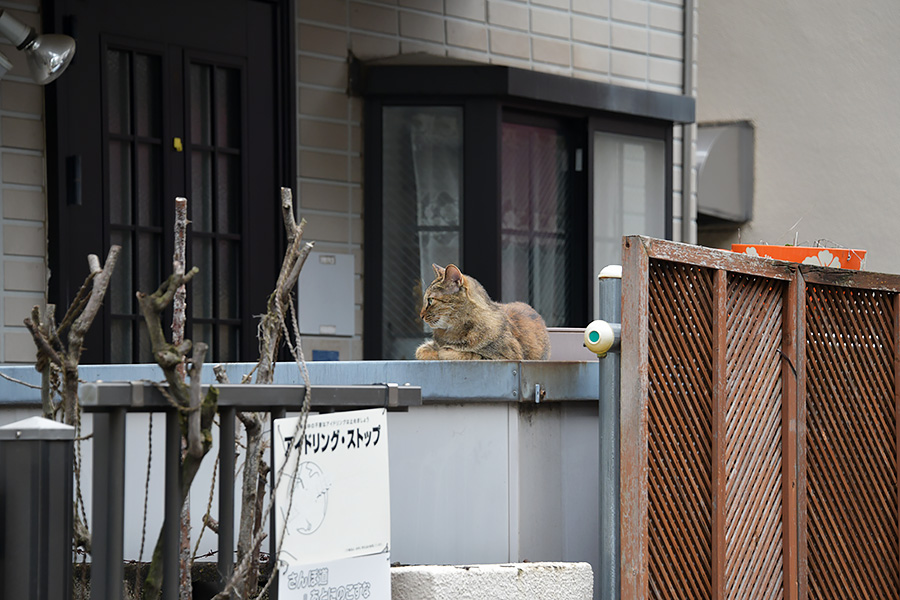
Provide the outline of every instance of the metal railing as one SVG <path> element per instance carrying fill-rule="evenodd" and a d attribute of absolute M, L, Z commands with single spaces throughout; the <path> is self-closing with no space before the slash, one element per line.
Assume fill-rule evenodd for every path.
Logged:
<path fill-rule="evenodd" d="M 165 465 L 162 599 L 178 599 L 178 583 L 181 500 L 181 430 L 177 410 L 173 408 L 160 389 L 166 387 L 145 381 L 84 384 L 81 389 L 81 402 L 85 411 L 93 414 L 94 431 L 92 516 L 93 520 L 91 590 L 94 598 L 122 598 L 124 583 L 123 543 L 124 531 L 125 457 L 125 424 L 127 412 L 165 412 Z M 220 491 L 218 495 L 218 567 L 220 588 L 228 581 L 234 569 L 234 512 L 235 420 L 237 411 L 268 412 L 270 422 L 300 408 L 305 390 L 304 385 L 254 385 L 218 384 Z M 421 387 L 387 383 L 372 385 L 313 385 L 311 391 L 311 406 L 316 411 L 379 407 L 401 409 L 422 404 Z M 270 566 L 274 567 L 276 535 L 274 510 L 269 525 Z M 277 598 L 277 584 L 270 587 L 269 598 Z M 271 489 L 274 489 L 276 473 L 273 468 L 270 472 Z M 270 459 L 274 465 L 274 444 L 270 448 Z M 272 576 L 278 576 L 273 567 Z"/>

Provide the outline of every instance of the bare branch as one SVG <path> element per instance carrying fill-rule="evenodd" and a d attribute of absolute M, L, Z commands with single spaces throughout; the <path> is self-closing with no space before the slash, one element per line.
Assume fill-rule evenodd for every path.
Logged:
<path fill-rule="evenodd" d="M 283 220 L 287 237 L 288 245 L 292 244 L 295 236 L 297 235 L 297 226 L 295 220 L 293 209 L 292 193 L 290 188 L 281 187 L 282 212 Z M 300 233 L 302 234 L 302 228 Z"/>
<path fill-rule="evenodd" d="M 0 377 L 1 377 L 11 382 L 33 389 L 41 389 L 41 386 L 36 385 L 25 382 L 7 375 L 0 371 Z"/>
<path fill-rule="evenodd" d="M 203 518 L 203 523 L 211 530 L 218 535 L 219 528 L 219 524 L 217 520 L 213 518 L 207 513 Z"/>
<path fill-rule="evenodd" d="M 187 198 L 177 197 L 175 201 L 175 212 L 174 235 L 175 246 L 173 260 L 175 264 L 186 265 L 186 231 L 188 222 L 187 215 Z M 186 287 L 183 283 L 177 289 L 174 296 L 173 306 L 172 343 L 177 346 L 184 340 L 184 336 L 186 308 Z M 183 363 L 176 368 L 183 379 L 185 375 Z"/>
<path fill-rule="evenodd" d="M 201 376 L 203 364 L 208 347 L 205 342 L 198 342 L 194 347 L 194 353 L 189 371 L 190 375 L 190 407 L 191 411 L 188 417 L 187 439 L 188 443 L 187 452 L 196 458 L 203 458 L 203 447 L 201 435 L 200 409 L 201 401 Z"/>
<path fill-rule="evenodd" d="M 61 366 L 63 363 L 62 359 L 56 351 L 52 348 L 47 340 L 42 334 L 38 326 L 34 324 L 31 318 L 25 318 L 24 323 L 26 327 L 31 333 L 34 341 L 38 348 L 48 359 Z"/>
<path fill-rule="evenodd" d="M 213 371 L 215 375 L 217 382 L 222 384 L 226 384 L 230 383 L 229 378 L 225 369 L 224 365 L 218 364 L 213 367 Z"/>
<path fill-rule="evenodd" d="M 92 274 L 97 274 L 101 271 L 101 267 L 99 262 L 99 258 L 94 254 L 88 254 L 89 272 Z"/>
<path fill-rule="evenodd" d="M 85 307 L 90 296 L 93 280 L 98 273 L 92 271 L 86 278 L 69 307 L 58 329 L 59 335 L 63 335 L 66 330 L 70 327 L 77 317 L 81 315 Z"/>
<path fill-rule="evenodd" d="M 314 247 L 315 242 L 307 242 L 301 250 L 285 283 L 287 288 L 292 290 L 296 284 L 299 278 L 299 274 L 308 257 L 309 254 Z"/>
<path fill-rule="evenodd" d="M 100 308 L 120 251 L 121 247 L 117 245 L 112 245 L 103 268 L 99 270 L 99 261 L 95 255 L 90 255 L 89 260 L 93 286 L 90 296 L 84 309 L 73 324 L 68 339 L 68 349 L 70 358 L 80 358 L 81 351 L 84 337 Z"/>

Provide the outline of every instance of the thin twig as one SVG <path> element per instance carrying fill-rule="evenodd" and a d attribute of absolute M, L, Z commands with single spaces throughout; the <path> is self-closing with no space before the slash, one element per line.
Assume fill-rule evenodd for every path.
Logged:
<path fill-rule="evenodd" d="M 39 390 L 43 388 L 38 385 L 31 384 L 14 378 L 5 374 L 5 373 L 0 372 L 0 376 L 7 380 L 24 386 L 33 389 L 37 389 Z"/>

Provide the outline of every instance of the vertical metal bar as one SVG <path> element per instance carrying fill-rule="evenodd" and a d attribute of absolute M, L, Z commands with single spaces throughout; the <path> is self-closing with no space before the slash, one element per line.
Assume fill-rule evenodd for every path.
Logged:
<path fill-rule="evenodd" d="M 726 460 L 727 462 L 726 415 L 728 408 L 728 400 L 726 392 L 727 370 L 727 271 L 720 269 L 715 271 L 713 284 L 712 345 L 712 452 L 711 460 L 712 518 L 711 560 L 712 590 L 712 600 L 725 600 L 727 547 L 725 534 L 727 518 L 726 509 L 727 477 Z"/>
<path fill-rule="evenodd" d="M 111 499 L 108 494 L 110 473 L 108 462 L 110 458 L 110 434 L 109 427 L 110 415 L 106 412 L 97 412 L 92 415 L 93 432 L 92 491 L 92 552 L 91 582 L 92 594 L 96 593 L 100 597 L 116 597 L 113 591 L 108 588 L 110 577 L 108 571 L 110 550 L 109 545 L 109 524 L 107 518 L 109 513 L 108 506 Z"/>
<path fill-rule="evenodd" d="M 619 600 L 619 571 L 620 513 L 619 506 L 620 484 L 619 437 L 620 361 L 619 352 L 611 352 L 599 360 L 599 478 L 600 508 L 599 523 L 600 553 L 597 584 L 599 598 Z M 622 285 L 620 270 L 617 276 L 604 275 L 605 268 L 599 278 L 599 318 L 611 323 L 621 323 Z"/>
<path fill-rule="evenodd" d="M 234 563 L 234 472 L 235 454 L 234 450 L 235 428 L 235 407 L 226 407 L 219 410 L 220 419 L 219 442 L 219 462 L 220 476 L 218 510 L 219 525 L 218 540 L 218 557 L 219 589 L 221 591 L 233 573 Z"/>
<path fill-rule="evenodd" d="M 620 588 L 621 597 L 631 600 L 646 600 L 649 594 L 648 515 L 648 417 L 649 375 L 649 257 L 640 238 L 628 236 L 624 239 L 623 250 L 621 367 L 620 434 L 620 550 L 621 577 Z"/>
<path fill-rule="evenodd" d="M 46 486 L 40 502 L 43 518 L 47 519 L 47 529 L 42 537 L 50 546 L 42 555 L 42 574 L 37 578 L 43 580 L 42 586 L 46 589 L 48 599 L 68 599 L 72 597 L 73 582 L 72 577 L 73 566 L 71 546 L 73 527 L 73 487 L 74 444 L 71 439 L 64 442 L 56 441 L 52 442 L 48 441 L 41 442 L 43 448 L 41 464 Z"/>
<path fill-rule="evenodd" d="M 178 412 L 170 409 L 166 414 L 165 469 L 165 493 L 163 539 L 163 579 L 161 590 L 162 600 L 177 600 L 179 593 L 180 518 L 182 505 L 181 450 L 181 431 Z"/>
<path fill-rule="evenodd" d="M 797 539 L 798 599 L 807 600 L 808 569 L 807 556 L 807 494 L 806 427 L 807 400 L 806 381 L 806 363 L 807 359 L 806 346 L 807 329 L 806 290 L 806 282 L 801 273 L 795 278 L 796 288 L 794 300 L 796 311 L 796 352 L 794 360 L 797 380 L 796 444 L 797 452 L 797 482 L 796 491 L 797 521 L 796 525 Z"/>
<path fill-rule="evenodd" d="M 123 560 L 125 420 L 125 408 L 115 408 L 106 413 L 95 413 L 93 417 L 94 435 L 93 479 L 92 494 L 93 501 L 92 516 L 94 528 L 92 552 L 92 593 L 96 593 L 97 597 L 112 598 L 123 598 L 123 581 L 124 577 Z"/>
<path fill-rule="evenodd" d="M 798 316 L 800 312 L 797 302 L 797 288 L 800 277 L 799 270 L 786 288 L 782 300 L 784 318 L 782 336 L 782 487 L 783 576 L 785 600 L 798 600 L 798 568 L 797 549 L 798 541 L 797 518 L 797 419 L 798 379 L 796 369 L 800 341 L 798 337 Z"/>
<path fill-rule="evenodd" d="M 270 530 L 269 537 L 270 557 L 269 562 L 270 576 L 273 580 L 269 590 L 269 598 L 272 600 L 278 600 L 278 594 L 277 531 L 276 509 L 270 512 L 269 523 Z M 277 473 L 275 467 L 275 455 L 276 449 L 274 420 L 286 417 L 286 410 L 283 408 L 277 408 L 272 410 L 270 418 L 270 494 L 274 494 L 277 481 Z"/>

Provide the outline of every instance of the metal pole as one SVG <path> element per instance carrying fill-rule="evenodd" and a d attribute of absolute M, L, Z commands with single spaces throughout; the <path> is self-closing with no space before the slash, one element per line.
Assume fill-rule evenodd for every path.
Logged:
<path fill-rule="evenodd" d="M 232 576 L 234 565 L 234 472 L 235 454 L 234 450 L 235 428 L 235 407 L 226 407 L 219 410 L 220 419 L 219 448 L 219 462 L 220 476 L 218 513 L 219 521 L 218 544 L 218 569 L 220 580 L 220 592 Z"/>
<path fill-rule="evenodd" d="M 170 409 L 166 415 L 165 468 L 163 547 L 163 580 L 161 588 L 161 595 L 164 600 L 177 600 L 179 596 L 179 568 L 181 511 L 182 507 L 181 448 L 181 432 L 178 412 Z"/>
<path fill-rule="evenodd" d="M 605 600 L 620 600 L 619 576 L 620 506 L 619 420 L 620 378 L 620 356 L 618 351 L 612 351 L 599 359 L 599 456 L 600 514 L 599 518 L 600 548 L 600 562 L 598 582 L 598 597 Z M 617 324 L 621 322 L 621 268 L 606 267 L 599 276 L 599 318 L 608 322 Z"/>
<path fill-rule="evenodd" d="M 92 593 L 99 597 L 112 598 L 123 597 L 124 576 L 123 559 L 124 495 L 125 429 L 126 412 L 124 408 L 115 408 L 106 413 L 97 413 L 93 415 L 94 438 L 92 511 L 94 528 L 92 539 L 92 570 L 91 581 Z"/>

